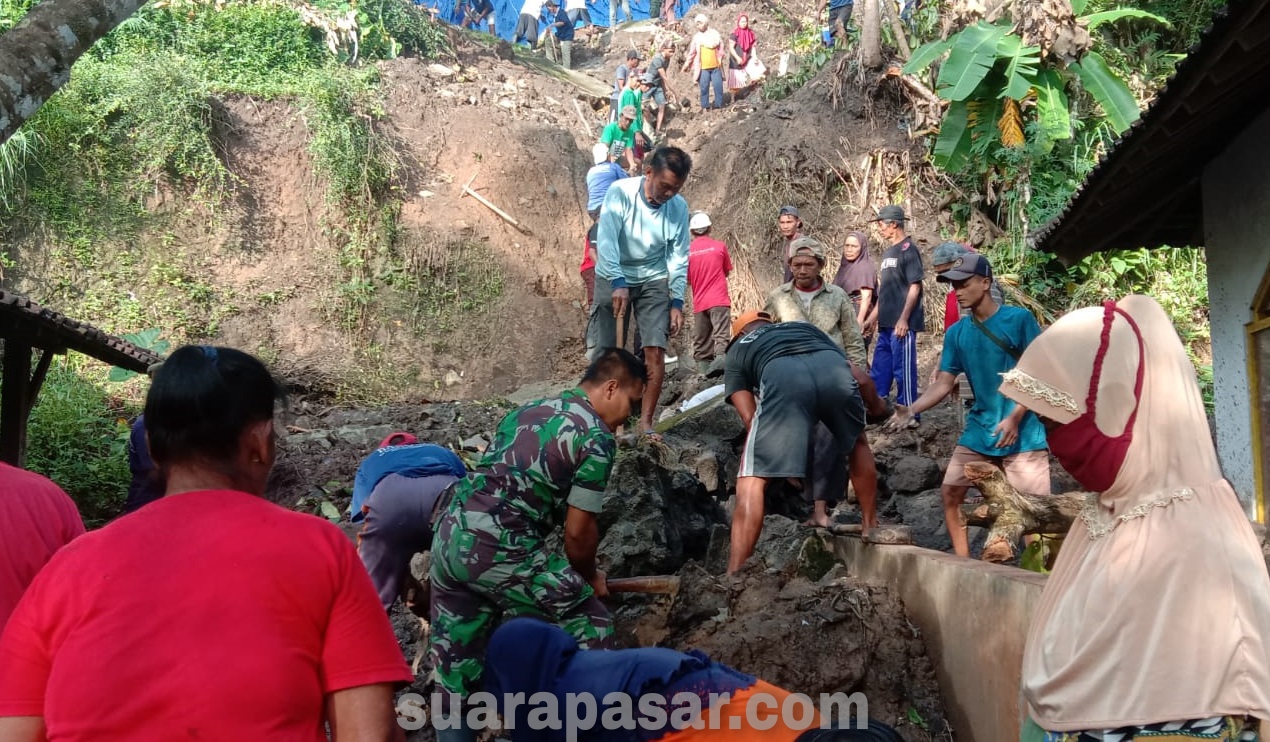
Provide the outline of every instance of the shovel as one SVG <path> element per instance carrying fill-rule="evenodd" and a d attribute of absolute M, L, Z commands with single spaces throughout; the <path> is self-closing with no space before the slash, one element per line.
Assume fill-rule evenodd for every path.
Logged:
<path fill-rule="evenodd" d="M 625 578 L 611 578 L 606 580 L 606 584 L 610 593 L 640 593 L 663 594 L 673 597 L 677 596 L 680 586 L 680 577 L 673 575 L 661 575 Z"/>

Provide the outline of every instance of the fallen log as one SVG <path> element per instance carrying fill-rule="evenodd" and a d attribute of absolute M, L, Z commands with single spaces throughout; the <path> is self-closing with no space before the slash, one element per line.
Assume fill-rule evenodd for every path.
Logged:
<path fill-rule="evenodd" d="M 1001 563 L 1015 558 L 1016 546 L 1025 534 L 1066 534 L 1083 507 L 1090 493 L 1081 491 L 1052 495 L 1033 495 L 1021 493 L 1008 483 L 1003 471 L 994 465 L 982 462 L 973 462 L 965 465 L 965 474 L 984 495 L 984 502 L 962 506 L 962 517 L 967 525 L 987 527 L 989 531 L 981 558 L 985 561 Z"/>

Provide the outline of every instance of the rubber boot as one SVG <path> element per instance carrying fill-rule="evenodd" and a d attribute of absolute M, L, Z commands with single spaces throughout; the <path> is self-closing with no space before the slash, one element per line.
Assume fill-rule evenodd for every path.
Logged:
<path fill-rule="evenodd" d="M 709 378 L 718 377 L 724 373 L 726 364 L 726 356 L 717 356 L 709 365 L 704 374 Z"/>
<path fill-rule="evenodd" d="M 706 375 L 710 366 L 711 362 L 703 360 L 696 360 L 695 363 L 697 372 L 701 375 Z"/>

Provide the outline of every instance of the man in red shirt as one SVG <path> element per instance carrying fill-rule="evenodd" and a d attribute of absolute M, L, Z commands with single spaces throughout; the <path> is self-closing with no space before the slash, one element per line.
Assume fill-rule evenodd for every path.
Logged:
<path fill-rule="evenodd" d="M 414 680 L 369 577 L 347 535 L 323 518 L 289 511 L 263 498 L 276 453 L 274 411 L 285 399 L 280 385 L 260 361 L 232 348 L 187 345 L 171 354 L 155 374 L 145 408 L 148 448 L 166 483 L 164 497 L 62 547 L 35 577 L 0 637 L 0 741 L 141 742 L 148 740 L 328 740 L 340 741 L 405 739 L 391 706 L 394 686 Z"/>
<path fill-rule="evenodd" d="M 68 495 L 53 482 L 38 474 L 0 463 L 0 633 L 32 580 L 58 549 L 86 531 L 75 505 Z"/>
<path fill-rule="evenodd" d="M 691 216 L 689 225 L 693 238 L 689 248 L 688 284 L 691 290 L 694 314 L 693 319 L 694 357 L 699 372 L 706 375 L 716 375 L 722 372 L 726 349 L 730 339 L 730 299 L 727 279 L 733 267 L 726 244 L 709 236 L 712 221 L 705 212 L 698 211 Z"/>

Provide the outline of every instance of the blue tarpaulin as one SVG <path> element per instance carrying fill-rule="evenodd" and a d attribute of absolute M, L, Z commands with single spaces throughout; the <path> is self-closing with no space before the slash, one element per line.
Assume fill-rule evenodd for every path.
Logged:
<path fill-rule="evenodd" d="M 492 0 L 496 22 L 496 32 L 499 37 L 511 41 L 524 0 Z M 423 0 L 420 5 L 437 9 L 437 17 L 446 22 L 457 25 L 462 17 L 462 7 L 455 13 L 455 0 Z M 609 17 L 609 0 L 588 0 L 586 7 L 593 23 L 607 28 Z M 644 20 L 649 18 L 649 0 L 628 0 L 631 12 L 635 20 Z M 682 17 L 695 3 L 688 0 L 681 0 L 676 8 L 678 17 Z M 540 18 L 539 29 L 540 36 L 545 32 L 547 25 L 545 18 Z M 618 4 L 619 23 L 627 20 L 622 12 L 624 7 Z M 557 0 L 563 5 L 564 0 Z"/>

